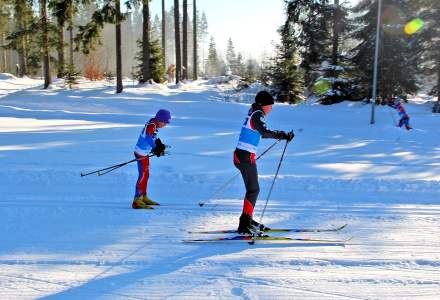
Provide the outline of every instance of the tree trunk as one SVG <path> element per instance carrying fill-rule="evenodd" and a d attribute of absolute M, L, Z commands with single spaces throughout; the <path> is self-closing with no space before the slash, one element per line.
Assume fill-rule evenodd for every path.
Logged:
<path fill-rule="evenodd" d="M 198 62 L 197 57 L 197 50 L 198 46 L 197 41 L 197 15 L 196 0 L 193 0 L 193 79 L 196 80 L 197 80 L 198 76 L 197 71 L 197 66 Z"/>
<path fill-rule="evenodd" d="M 166 60 L 166 56 L 165 52 L 166 46 L 166 21 L 165 4 L 165 0 L 162 0 L 162 51 L 163 61 L 165 65 Z"/>
<path fill-rule="evenodd" d="M 64 59 L 64 36 L 63 32 L 64 30 L 64 21 L 58 21 L 58 45 L 57 49 L 58 55 L 58 64 L 57 77 L 59 78 L 63 78 L 64 76 L 64 68 L 65 64 Z"/>
<path fill-rule="evenodd" d="M 3 66 L 2 72 L 8 72 L 7 57 L 7 50 L 3 48 L 2 51 L 2 56 L 1 54 L 2 62 L 2 68 Z M 6 37 L 5 33 L 2 33 L 1 36 L 1 40 L 2 44 L 4 44 L 6 39 Z"/>
<path fill-rule="evenodd" d="M 438 97 L 437 101 L 438 105 L 438 109 L 437 113 L 440 113 L 440 50 L 436 50 L 438 51 L 437 68 L 437 97 Z"/>
<path fill-rule="evenodd" d="M 26 59 L 26 52 L 25 54 L 26 44 L 25 37 L 23 36 L 19 38 L 19 46 L 17 47 L 18 57 L 18 63 L 17 72 L 16 72 L 18 77 L 22 77 L 27 74 Z M 27 5 L 26 0 L 21 0 L 20 3 L 20 7 L 16 9 L 16 19 L 19 31 L 23 31 L 25 28 L 25 20 L 24 11 Z"/>
<path fill-rule="evenodd" d="M 147 82 L 151 77 L 150 54 L 150 19 L 149 4 L 149 0 L 143 0 L 143 21 L 142 44 L 142 82 Z"/>
<path fill-rule="evenodd" d="M 334 0 L 333 24 L 333 40 L 332 59 L 332 63 L 335 67 L 338 63 L 338 54 L 339 34 L 340 34 L 339 29 L 339 15 L 340 17 L 339 8 L 340 10 L 339 4 L 339 0 Z"/>
<path fill-rule="evenodd" d="M 180 34 L 180 26 L 179 5 L 179 0 L 174 0 L 174 13 L 175 33 L 175 39 L 176 59 L 176 68 L 175 70 L 176 84 L 180 82 L 181 78 L 182 63 L 181 62 L 181 55 Z"/>
<path fill-rule="evenodd" d="M 42 23 L 42 31 L 43 57 L 43 61 L 44 83 L 44 89 L 48 88 L 51 82 L 50 72 L 49 57 L 48 35 L 48 26 L 47 17 L 46 4 L 46 0 L 40 0 L 40 4 Z"/>
<path fill-rule="evenodd" d="M 183 47 L 183 70 L 182 79 L 187 79 L 188 61 L 188 13 L 187 6 L 188 8 L 187 0 L 183 0 L 183 29 L 182 27 L 183 33 L 183 43 L 182 41 Z"/>
<path fill-rule="evenodd" d="M 74 45 L 73 32 L 73 11 L 71 7 L 70 11 L 69 20 L 69 38 L 70 42 L 69 49 L 69 65 L 72 66 L 73 66 L 74 62 L 73 63 L 74 54 L 74 50 L 73 43 Z M 72 74 L 69 75 L 72 76 Z"/>
<path fill-rule="evenodd" d="M 121 40 L 121 17 L 120 4 L 120 0 L 115 0 L 116 20 L 115 31 L 116 29 L 116 93 L 120 93 L 123 91 L 122 76 L 122 61 Z"/>

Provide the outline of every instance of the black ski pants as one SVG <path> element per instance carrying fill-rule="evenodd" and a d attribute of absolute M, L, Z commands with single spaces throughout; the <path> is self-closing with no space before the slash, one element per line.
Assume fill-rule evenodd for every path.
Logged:
<path fill-rule="evenodd" d="M 256 163 L 255 154 L 241 149 L 236 149 L 234 152 L 234 165 L 240 170 L 246 189 L 246 194 L 244 200 L 243 209 L 243 213 L 248 215 L 252 218 L 254 209 L 260 189 L 259 187 L 257 167 Z"/>

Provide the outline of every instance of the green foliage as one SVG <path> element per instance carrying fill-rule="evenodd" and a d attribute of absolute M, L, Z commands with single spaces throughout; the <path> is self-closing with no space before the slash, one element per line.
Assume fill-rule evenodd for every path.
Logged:
<path fill-rule="evenodd" d="M 273 60 L 272 66 L 266 66 L 265 72 L 270 74 L 274 90 L 277 96 L 277 100 L 283 102 L 296 103 L 302 100 L 302 96 L 304 88 L 303 80 L 304 76 L 303 70 L 299 67 L 300 61 L 296 44 L 294 26 L 287 20 L 286 23 L 280 28 L 279 32 L 281 36 L 281 44 L 277 45 L 276 52 L 276 56 Z"/>
<path fill-rule="evenodd" d="M 412 13 L 409 3 L 396 0 L 388 0 L 384 2 L 382 23 L 380 41 L 380 57 L 378 73 L 378 95 L 383 99 L 389 99 L 397 94 L 415 93 L 418 89 L 416 76 L 420 71 L 421 45 L 418 34 L 410 35 L 405 34 L 404 27 Z M 356 14 L 355 22 L 356 26 L 353 36 L 360 43 L 351 51 L 352 59 L 358 70 L 360 76 L 357 80 L 359 81 L 360 93 L 365 97 L 371 97 L 371 89 L 374 61 L 374 56 L 377 16 L 377 1 L 368 0 L 360 3 L 353 9 Z"/>
<path fill-rule="evenodd" d="M 163 54 L 162 53 L 161 43 L 158 39 L 153 39 L 150 43 L 150 58 L 149 63 L 150 63 L 152 79 L 156 82 L 159 83 L 165 82 L 166 78 L 166 71 Z M 140 82 L 145 82 L 149 79 L 144 79 L 142 72 L 143 67 L 142 56 L 142 49 L 143 43 L 141 39 L 136 42 L 140 50 L 137 54 L 136 59 L 140 62 L 134 75 L 136 79 Z"/>
<path fill-rule="evenodd" d="M 114 5 L 114 1 L 108 0 L 104 0 L 102 8 L 95 11 L 92 15 L 91 20 L 87 24 L 83 26 L 79 26 L 79 31 L 75 39 L 76 46 L 75 51 L 81 50 L 85 54 L 89 54 L 91 50 L 95 50 L 95 46 L 101 44 L 100 39 L 100 35 L 103 28 L 106 23 L 116 24 L 117 14 L 119 15 L 119 19 L 122 21 L 127 15 L 122 13 L 117 13 Z M 125 5 L 129 5 L 127 1 Z"/>
<path fill-rule="evenodd" d="M 72 87 L 78 83 L 77 80 L 80 75 L 80 74 L 78 71 L 77 72 L 73 63 L 69 63 L 64 75 L 65 75 L 65 83 L 70 87 L 68 88 L 72 89 Z"/>

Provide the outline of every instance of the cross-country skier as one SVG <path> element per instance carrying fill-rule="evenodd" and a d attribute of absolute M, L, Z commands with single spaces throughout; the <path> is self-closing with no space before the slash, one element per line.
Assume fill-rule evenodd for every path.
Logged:
<path fill-rule="evenodd" d="M 400 117 L 400 119 L 397 125 L 399 127 L 405 126 L 406 129 L 409 130 L 413 128 L 409 125 L 409 122 L 410 118 L 405 109 L 402 103 L 402 99 L 400 97 L 396 97 L 395 101 L 394 101 L 389 105 L 392 107 L 396 109 L 397 110 Z"/>
<path fill-rule="evenodd" d="M 252 234 L 258 227 L 261 231 L 265 226 L 253 220 L 253 213 L 254 209 L 260 189 L 259 190 L 258 175 L 256 161 L 256 153 L 261 138 L 284 139 L 291 142 L 294 136 L 293 130 L 289 132 L 279 131 L 273 131 L 266 128 L 265 117 L 271 112 L 274 101 L 273 97 L 266 91 L 261 91 L 256 94 L 255 100 L 242 127 L 238 143 L 233 155 L 234 164 L 240 171 L 243 178 L 246 189 L 246 194 L 244 199 L 243 210 L 239 220 L 238 234 Z"/>
<path fill-rule="evenodd" d="M 165 146 L 157 136 L 158 129 L 164 127 L 170 123 L 171 115 L 169 111 L 161 108 L 156 114 L 154 118 L 150 119 L 145 125 L 139 137 L 135 147 L 134 156 L 138 159 L 137 163 L 139 175 L 136 183 L 135 194 L 132 206 L 133 209 L 152 209 L 151 205 L 158 205 L 160 204 L 150 199 L 147 195 L 147 186 L 149 178 L 149 166 L 150 164 L 148 155 L 151 153 L 159 157 L 165 154 Z"/>

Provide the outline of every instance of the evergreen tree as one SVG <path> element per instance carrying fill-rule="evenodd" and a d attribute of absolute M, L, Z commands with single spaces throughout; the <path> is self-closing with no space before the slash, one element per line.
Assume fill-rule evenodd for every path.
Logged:
<path fill-rule="evenodd" d="M 162 25 L 158 15 L 156 14 L 154 18 L 153 25 L 152 23 L 151 35 L 151 39 L 154 40 L 161 40 L 161 31 L 162 31 L 161 27 Z"/>
<path fill-rule="evenodd" d="M 29 74 L 34 74 L 40 70 L 40 62 L 41 58 L 38 43 L 40 39 L 37 35 L 39 27 L 38 24 L 38 20 L 35 16 L 31 6 L 27 0 L 13 0 L 12 3 L 15 25 L 14 30 L 7 35 L 6 38 L 7 43 L 3 48 L 8 49 L 15 50 L 18 55 L 17 76 L 22 77 Z"/>
<path fill-rule="evenodd" d="M 321 67 L 319 70 L 323 75 L 318 78 L 312 87 L 312 91 L 319 99 L 320 103 L 325 104 L 331 104 L 340 102 L 347 99 L 354 99 L 358 98 L 354 90 L 353 67 L 347 57 L 343 55 L 340 46 L 341 39 L 346 39 L 351 28 L 351 23 L 348 17 L 348 9 L 343 5 L 339 5 L 339 0 L 335 0 L 331 9 L 333 16 L 329 27 L 333 27 L 332 36 L 332 51 L 331 60 L 323 62 Z"/>
<path fill-rule="evenodd" d="M 394 96 L 405 93 L 413 93 L 417 91 L 418 87 L 416 81 L 416 76 L 419 71 L 420 55 L 420 44 L 416 43 L 417 36 L 409 36 L 404 33 L 404 26 L 410 12 L 408 3 L 397 0 L 385 0 L 383 4 L 387 13 L 382 20 L 381 24 L 380 41 L 379 67 L 378 72 L 378 95 L 383 99 L 389 99 Z M 353 60 L 357 67 L 361 75 L 359 79 L 361 88 L 361 93 L 366 97 L 371 97 L 371 89 L 376 31 L 377 13 L 378 4 L 377 0 L 365 0 L 357 5 L 353 10 L 357 16 L 355 20 L 357 27 L 353 35 L 355 39 L 359 41 L 358 45 L 352 50 Z M 400 5 L 401 10 L 387 9 L 387 7 L 399 7 Z"/>
<path fill-rule="evenodd" d="M 229 38 L 227 43 L 227 47 L 226 58 L 227 65 L 232 74 L 237 74 L 237 60 L 233 43 L 231 38 Z"/>
<path fill-rule="evenodd" d="M 210 77 L 216 76 L 220 74 L 220 64 L 215 42 L 213 37 L 211 37 L 211 38 L 208 51 L 207 74 Z"/>
<path fill-rule="evenodd" d="M 246 62 L 246 67 L 244 80 L 247 82 L 251 83 L 256 81 L 256 80 L 259 75 L 259 69 L 257 61 L 254 59 L 248 59 Z"/>
<path fill-rule="evenodd" d="M 433 112 L 440 113 L 440 2 L 435 0 L 417 0 L 410 3 L 412 5 L 411 10 L 416 13 L 421 18 L 414 18 L 408 23 L 408 34 L 412 35 L 416 35 L 418 43 L 422 42 L 423 46 L 422 63 L 423 73 L 427 75 L 436 75 L 437 82 L 429 93 L 432 95 L 437 96 L 437 101 L 433 109 Z M 417 26 L 413 30 L 412 26 Z M 419 26 L 420 28 L 416 30 Z"/>
<path fill-rule="evenodd" d="M 199 34 L 198 35 L 198 39 L 199 37 L 198 43 L 200 47 L 201 57 L 202 55 L 203 72 L 204 76 L 206 76 L 207 68 L 207 62 L 205 50 L 205 46 L 206 40 L 208 36 L 208 24 L 206 14 L 203 12 L 200 19 L 197 21 L 198 27 L 197 29 Z"/>
<path fill-rule="evenodd" d="M 243 57 L 241 53 L 239 52 L 236 59 L 236 74 L 241 77 L 245 77 L 245 73 L 246 69 L 245 65 L 243 61 Z"/>
<path fill-rule="evenodd" d="M 330 45 L 331 45 L 329 25 L 327 20 L 331 20 L 331 8 L 328 3 L 328 0 L 289 0 L 286 7 L 287 17 L 287 21 L 298 26 L 294 33 L 295 42 L 302 57 L 301 66 L 304 70 L 305 74 L 304 78 L 306 86 L 310 86 L 320 74 L 318 70 L 322 62 L 328 59 L 331 54 Z"/>
<path fill-rule="evenodd" d="M 119 93 L 123 91 L 122 80 L 122 68 L 121 33 L 121 23 L 125 16 L 121 13 L 120 4 L 120 0 L 110 1 L 112 0 L 104 0 L 102 6 L 98 10 L 94 11 L 90 21 L 84 26 L 79 25 L 79 32 L 75 38 L 77 45 L 77 49 L 81 48 L 84 54 L 88 54 L 95 48 L 95 44 L 100 42 L 100 35 L 103 28 L 106 23 L 115 24 L 116 38 L 116 73 L 117 81 L 116 92 Z"/>
<path fill-rule="evenodd" d="M 155 39 L 151 41 L 150 46 L 151 52 L 149 64 L 151 68 L 151 78 L 156 82 L 161 83 L 165 81 L 165 69 L 164 58 L 162 54 L 162 50 L 159 39 Z M 139 51 L 136 57 L 140 63 L 138 66 L 138 70 L 135 75 L 135 78 L 140 82 L 144 82 L 148 81 L 141 77 L 143 76 L 142 70 L 143 68 L 142 53 L 143 52 Z M 137 43 L 139 48 L 142 49 L 142 40 L 138 40 Z"/>
<path fill-rule="evenodd" d="M 288 17 L 284 25 L 279 30 L 281 37 L 281 43 L 276 48 L 276 55 L 271 73 L 273 84 L 273 88 L 278 101 L 294 103 L 301 101 L 304 88 L 303 77 L 304 79 L 304 74 L 300 66 L 300 62 L 297 45 L 295 37 L 295 27 Z"/>

